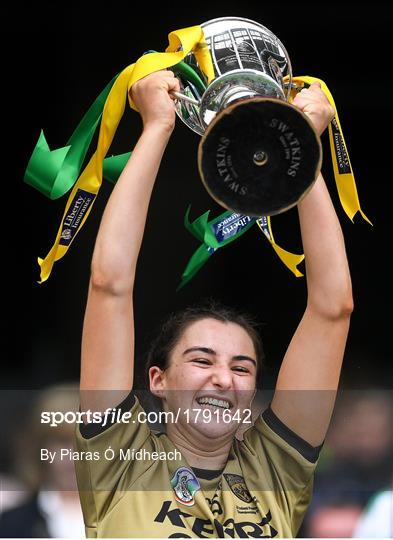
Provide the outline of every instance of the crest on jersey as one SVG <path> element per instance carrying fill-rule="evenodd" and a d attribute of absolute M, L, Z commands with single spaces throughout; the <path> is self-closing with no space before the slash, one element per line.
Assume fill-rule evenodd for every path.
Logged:
<path fill-rule="evenodd" d="M 239 475 L 235 474 L 225 474 L 223 475 L 231 490 L 238 498 L 244 502 L 249 503 L 253 501 L 253 499 L 246 485 L 243 477 Z"/>
<path fill-rule="evenodd" d="M 171 485 L 174 490 L 176 500 L 181 503 L 187 506 L 192 506 L 195 502 L 194 496 L 196 492 L 200 489 L 200 484 L 197 478 L 191 469 L 184 467 L 179 467 L 175 472 L 171 480 Z"/>

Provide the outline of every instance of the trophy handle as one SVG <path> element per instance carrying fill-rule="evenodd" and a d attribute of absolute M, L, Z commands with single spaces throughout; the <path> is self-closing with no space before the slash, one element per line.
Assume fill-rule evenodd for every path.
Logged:
<path fill-rule="evenodd" d="M 178 99 L 192 104 L 200 107 L 201 101 L 199 100 L 197 100 L 179 92 L 172 92 L 170 93 Z"/>

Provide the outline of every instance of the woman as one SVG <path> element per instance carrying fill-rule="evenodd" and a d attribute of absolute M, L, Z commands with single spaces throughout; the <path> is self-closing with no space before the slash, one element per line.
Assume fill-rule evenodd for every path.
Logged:
<path fill-rule="evenodd" d="M 234 437 L 241 421 L 246 428 L 262 351 L 255 332 L 246 319 L 221 309 L 210 312 L 189 310 L 171 320 L 163 329 L 151 353 L 149 375 L 151 392 L 162 400 L 164 410 L 178 415 L 166 424 L 166 434 L 152 434 L 143 419 L 141 406 L 132 394 L 134 342 L 132 297 L 135 273 L 151 193 L 162 156 L 175 124 L 175 113 L 171 92 L 179 90 L 179 83 L 170 71 L 159 71 L 133 85 L 132 96 L 143 118 L 143 131 L 136 147 L 108 201 L 96 240 L 82 342 L 81 409 L 102 411 L 113 406 L 117 412 L 131 411 L 131 421 L 102 425 L 86 424 L 77 433 L 78 450 L 99 454 L 99 460 L 77 462 L 77 474 L 87 534 L 91 537 L 150 536 L 155 537 L 290 537 L 296 534 L 309 501 L 314 469 L 331 417 L 352 310 L 351 281 L 340 226 L 321 174 L 310 192 L 298 205 L 307 272 L 307 307 L 283 360 L 271 405 L 244 434 L 243 442 Z M 320 135 L 335 114 L 317 83 L 297 94 L 294 102 L 311 120 Z M 126 449 L 135 451 L 125 456 Z"/>

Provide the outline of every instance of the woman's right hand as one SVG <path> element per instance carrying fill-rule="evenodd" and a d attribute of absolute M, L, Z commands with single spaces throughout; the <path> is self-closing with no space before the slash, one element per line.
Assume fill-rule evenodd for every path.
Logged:
<path fill-rule="evenodd" d="M 180 91 L 180 87 L 179 82 L 172 71 L 162 70 L 153 73 L 141 79 L 134 84 L 130 91 L 130 95 L 141 115 L 145 129 L 151 126 L 159 126 L 171 131 L 174 129 L 176 115 L 174 103 L 175 97 L 169 93 L 175 91 Z"/>

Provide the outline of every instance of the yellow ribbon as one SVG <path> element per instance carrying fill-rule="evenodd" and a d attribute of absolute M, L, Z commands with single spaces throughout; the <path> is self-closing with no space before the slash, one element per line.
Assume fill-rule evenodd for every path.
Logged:
<path fill-rule="evenodd" d="M 271 225 L 271 216 L 267 216 L 257 219 L 257 224 L 260 229 L 270 243 L 272 247 L 280 259 L 289 269 L 296 277 L 302 277 L 303 275 L 298 269 L 297 267 L 305 258 L 304 254 L 295 254 L 290 252 L 286 250 L 281 247 L 275 242 Z"/>
<path fill-rule="evenodd" d="M 154 72 L 173 66 L 185 58 L 189 52 L 193 51 L 201 68 L 209 82 L 214 79 L 214 70 L 209 50 L 205 42 L 203 31 L 199 25 L 171 32 L 168 37 L 169 43 L 165 53 L 153 53 L 142 56 L 137 62 L 125 68 L 117 78 L 109 94 L 104 107 L 100 128 L 97 149 L 71 191 L 55 241 L 47 256 L 43 259 L 37 258 L 41 271 L 40 275 L 41 283 L 48 279 L 55 262 L 64 256 L 73 240 L 84 224 L 90 212 L 97 194 L 102 183 L 102 164 L 111 144 L 117 128 L 125 109 L 126 100 L 132 85 L 144 77 Z M 129 96 L 129 103 L 131 107 L 136 108 Z"/>
<path fill-rule="evenodd" d="M 169 43 L 165 53 L 153 53 L 143 56 L 135 63 L 125 68 L 117 78 L 109 94 L 104 107 L 96 151 L 77 181 L 68 199 L 61 223 L 54 244 L 45 259 L 37 258 L 41 268 L 40 283 L 48 279 L 55 262 L 64 256 L 75 237 L 86 221 L 102 183 L 102 164 L 111 144 L 119 123 L 124 113 L 127 96 L 131 107 L 137 109 L 130 96 L 130 90 L 137 81 L 156 71 L 177 65 L 191 50 L 195 55 L 199 65 L 210 83 L 215 77 L 210 51 L 205 41 L 203 31 L 199 25 L 171 32 L 168 37 Z M 371 223 L 361 209 L 351 165 L 337 111 L 335 117 L 329 126 L 329 138 L 335 179 L 341 203 L 345 211 L 351 220 L 358 211 L 367 222 Z M 270 216 L 265 220 L 257 220 L 258 225 L 279 257 L 290 270 L 298 277 L 303 275 L 296 267 L 304 258 L 304 254 L 294 254 L 285 250 L 275 243 L 271 227 Z M 333 107 L 337 110 L 332 96 L 325 82 L 312 76 L 293 77 L 293 82 L 301 87 L 316 81 L 320 83 L 322 89 Z M 296 90 L 291 92 L 291 100 L 295 96 Z"/>
<path fill-rule="evenodd" d="M 296 84 L 297 88 L 292 89 L 289 101 L 293 100 L 296 94 L 305 84 L 310 85 L 314 82 L 319 82 L 323 91 L 336 112 L 335 116 L 328 128 L 331 154 L 333 163 L 334 176 L 341 204 L 348 217 L 352 220 L 358 211 L 366 221 L 371 224 L 370 221 L 361 209 L 355 181 L 348 152 L 342 130 L 334 99 L 325 82 L 320 79 L 309 76 L 299 76 L 293 78 L 292 82 Z M 304 254 L 294 254 L 283 249 L 275 242 L 272 230 L 270 217 L 257 219 L 257 223 L 260 229 L 268 240 L 276 253 L 282 261 L 291 271 L 297 277 L 304 276 L 296 267 L 305 259 Z M 283 81 L 288 82 L 290 77 L 286 77 Z"/>
<path fill-rule="evenodd" d="M 348 152 L 342 130 L 336 106 L 332 95 L 326 84 L 323 80 L 309 76 L 299 76 L 293 78 L 292 82 L 301 87 L 306 84 L 310 85 L 314 82 L 319 82 L 323 91 L 336 112 L 332 122 L 328 125 L 329 135 L 330 147 L 333 164 L 334 176 L 341 204 L 348 217 L 352 220 L 358 211 L 368 223 L 372 224 L 361 209 L 355 180 Z M 292 92 L 291 97 L 293 98 L 297 91 Z"/>

